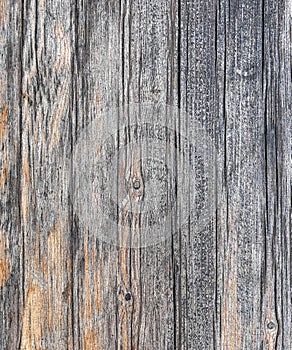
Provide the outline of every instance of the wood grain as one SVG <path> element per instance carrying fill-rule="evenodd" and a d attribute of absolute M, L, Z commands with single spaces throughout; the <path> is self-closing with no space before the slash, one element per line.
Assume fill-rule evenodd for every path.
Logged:
<path fill-rule="evenodd" d="M 194 1 L 154 0 L 75 0 L 0 0 L 0 326 L 0 350 L 63 349 L 150 349 L 223 349 L 291 350 L 292 346 L 291 248 L 291 3 L 287 0 L 198 0 Z M 195 195 L 195 178 L 185 178 L 190 194 L 165 227 L 165 239 L 140 248 L 139 243 L 143 231 L 140 212 L 145 206 L 147 194 L 154 197 L 159 191 L 146 192 L 145 165 L 141 166 L 141 139 L 128 145 L 120 160 L 116 178 L 111 167 L 103 169 L 105 180 L 116 183 L 119 191 L 124 178 L 130 183 L 128 210 L 119 211 L 109 236 L 116 237 L 118 244 L 103 240 L 98 227 L 85 220 L 75 203 L 77 189 L 74 184 L 74 171 L 87 176 L 86 163 L 74 164 L 74 158 L 84 140 L 96 137 L 95 152 L 102 152 L 105 143 L 102 135 L 118 135 L 104 114 L 110 112 L 118 126 L 127 127 L 148 122 L 143 114 L 135 116 L 127 106 L 141 106 L 145 103 L 157 108 L 172 106 L 180 112 L 175 120 L 175 155 L 162 146 L 160 156 L 167 158 L 175 174 L 183 173 L 180 137 L 186 129 L 187 139 L 193 144 L 204 143 L 197 125 L 203 129 L 213 146 L 207 150 L 200 149 L 214 175 L 214 191 L 207 206 L 204 225 L 200 225 L 190 208 L 194 200 L 204 203 L 206 187 L 199 187 Z M 154 180 L 159 168 L 154 162 L 147 165 Z M 200 172 L 200 157 L 194 153 L 198 177 L 205 177 Z M 91 154 L 79 153 L 80 159 L 92 160 Z M 187 211 L 188 220 L 184 223 L 179 209 Z M 154 146 L 146 143 L 145 153 L 152 151 Z M 174 185 L 167 189 L 180 196 Z M 105 200 L 102 192 L 96 201 Z M 141 186 L 133 189 L 134 180 Z M 85 208 L 88 202 L 78 203 Z M 155 213 L 162 215 L 158 206 Z"/>

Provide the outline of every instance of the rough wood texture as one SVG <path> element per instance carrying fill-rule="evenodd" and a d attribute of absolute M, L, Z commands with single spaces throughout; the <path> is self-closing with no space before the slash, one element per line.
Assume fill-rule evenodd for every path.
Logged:
<path fill-rule="evenodd" d="M 287 0 L 198 0 L 194 1 L 154 0 L 0 0 L 0 329 L 0 350 L 59 349 L 146 349 L 226 349 L 292 350 L 291 220 L 291 2 Z M 140 247 L 139 243 L 143 230 L 143 207 L 155 203 L 160 190 L 149 192 L 149 181 L 161 186 L 167 173 L 153 156 L 153 162 L 141 162 L 141 140 L 127 145 L 125 152 L 119 153 L 116 178 L 110 167 L 102 169 L 106 180 L 117 182 L 112 187 L 118 197 L 122 192 L 120 179 L 127 179 L 131 186 L 138 180 L 137 190 L 129 189 L 127 204 L 132 210 L 117 211 L 116 236 L 112 226 L 108 236 L 117 238 L 116 245 L 101 237 L 101 231 L 84 217 L 75 202 L 80 193 L 74 181 L 76 172 L 87 178 L 86 162 L 76 166 L 74 158 L 92 161 L 98 154 L 77 152 L 83 140 L 97 139 L 93 152 L 104 152 L 103 134 L 120 135 L 103 115 L 107 109 L 120 126 L 144 125 L 146 118 L 142 113 L 135 116 L 127 106 L 142 106 L 145 102 L 156 108 L 167 105 L 181 112 L 173 122 L 175 153 L 170 155 L 168 140 L 158 156 L 168 158 L 173 175 L 183 174 L 190 193 L 163 229 L 160 241 Z M 202 127 L 214 147 L 210 150 L 193 148 L 199 181 L 184 171 L 185 156 L 179 147 L 184 129 L 188 141 L 196 146 L 205 142 L 197 126 Z M 191 208 L 195 202 L 203 203 L 204 223 L 199 225 Z M 179 188 L 166 184 L 168 191 L 162 201 L 183 195 Z M 214 192 L 205 184 L 200 165 L 211 175 L 213 169 Z M 101 190 L 96 203 L 103 205 L 107 200 Z M 163 212 L 158 207 L 151 214 L 154 221 Z M 145 152 L 155 149 L 147 139 Z M 184 223 L 180 210 L 190 217 Z M 154 129 L 161 137 L 161 132 L 155 124 Z M 80 206 L 92 205 L 84 200 Z M 87 195 L 91 195 L 90 182 Z"/>

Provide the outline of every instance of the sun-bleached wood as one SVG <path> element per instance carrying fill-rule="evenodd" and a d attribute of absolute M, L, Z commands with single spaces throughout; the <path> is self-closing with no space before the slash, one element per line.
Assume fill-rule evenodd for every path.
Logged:
<path fill-rule="evenodd" d="M 291 302 L 291 8 L 289 0 L 195 0 L 123 0 L 0 0 L 0 324 L 0 350 L 65 349 L 139 350 L 166 349 L 245 349 L 290 350 L 292 346 Z M 179 121 L 188 131 L 188 138 L 192 143 L 199 122 L 208 134 L 216 150 L 209 162 L 214 168 L 216 186 L 212 204 L 215 209 L 208 223 L 197 233 L 192 218 L 177 233 L 154 245 L 141 248 L 121 247 L 104 242 L 83 225 L 75 209 L 71 176 L 74 152 L 82 134 L 106 109 L 141 103 L 174 106 L 183 112 Z M 108 127 L 105 122 L 96 132 L 101 134 Z M 142 176 L 137 167 L 134 175 L 142 182 Z M 174 226 L 179 224 L 179 217 L 173 216 Z M 134 122 L 129 114 L 129 125 Z"/>

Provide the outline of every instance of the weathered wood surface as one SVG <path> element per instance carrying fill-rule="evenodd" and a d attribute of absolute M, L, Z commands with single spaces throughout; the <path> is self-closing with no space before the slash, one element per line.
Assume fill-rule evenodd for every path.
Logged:
<path fill-rule="evenodd" d="M 185 1 L 163 0 L 99 1 L 67 0 L 0 0 L 0 270 L 0 349 L 191 349 L 292 349 L 291 246 L 291 2 L 287 0 L 207 0 Z M 76 159 L 92 162 L 93 155 L 78 150 L 87 138 L 94 143 L 94 153 L 100 145 L 102 152 L 104 133 L 117 135 L 103 116 L 105 109 L 122 127 L 145 123 L 145 115 L 134 116 L 126 106 L 144 106 L 145 102 L 154 107 L 168 105 L 181 112 L 170 126 L 179 140 L 184 129 L 191 144 L 203 143 L 197 128 L 202 127 L 214 147 L 198 150 L 197 163 L 209 161 L 209 176 L 213 172 L 214 188 L 198 187 L 197 201 L 204 200 L 204 224 L 197 225 L 191 210 L 196 188 L 192 184 L 197 180 L 185 174 L 185 186 L 189 186 L 189 195 L 166 224 L 160 241 L 139 245 L 143 227 L 139 213 L 160 194 L 159 189 L 147 192 L 147 176 L 158 188 L 164 180 L 156 174 L 162 168 L 153 157 L 153 163 L 140 162 L 141 140 L 128 145 L 119 160 L 116 178 L 110 167 L 104 169 L 105 179 L 116 183 L 113 194 L 120 194 L 121 178 L 139 179 L 139 189 L 128 188 L 131 209 L 117 214 L 117 234 L 110 225 L 109 237 L 117 238 L 116 245 L 108 241 L 81 210 L 91 207 L 86 196 L 80 207 L 76 201 L 80 193 L 73 174 L 86 177 L 86 163 L 76 164 Z M 183 174 L 184 155 L 176 145 L 177 157 L 171 158 L 169 149 L 162 147 L 159 157 L 170 156 L 169 165 L 175 174 Z M 183 223 L 180 209 L 191 216 Z M 100 190 L 98 203 L 107 203 Z M 146 143 L 145 153 L 154 148 Z M 212 198 L 204 197 L 204 191 L 212 194 Z M 104 214 L 97 212 L 97 220 Z"/>

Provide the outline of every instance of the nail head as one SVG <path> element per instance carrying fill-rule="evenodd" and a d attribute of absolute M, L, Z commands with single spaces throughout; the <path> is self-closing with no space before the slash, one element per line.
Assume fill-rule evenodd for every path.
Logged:
<path fill-rule="evenodd" d="M 128 301 L 131 299 L 131 294 L 130 293 L 126 293 L 125 296 L 125 300 Z"/>

